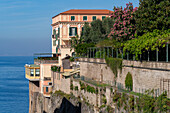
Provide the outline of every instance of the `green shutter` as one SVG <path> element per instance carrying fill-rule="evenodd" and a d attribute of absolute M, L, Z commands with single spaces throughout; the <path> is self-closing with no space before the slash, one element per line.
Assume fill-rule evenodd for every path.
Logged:
<path fill-rule="evenodd" d="M 58 49 L 60 45 L 60 40 L 58 40 Z"/>
<path fill-rule="evenodd" d="M 60 28 L 58 28 L 58 35 L 60 38 Z"/>
<path fill-rule="evenodd" d="M 71 16 L 71 21 L 75 20 L 75 16 Z"/>
<path fill-rule="evenodd" d="M 83 20 L 87 20 L 87 16 L 83 16 Z"/>
<path fill-rule="evenodd" d="M 82 33 L 84 31 L 84 27 L 82 27 Z"/>
<path fill-rule="evenodd" d="M 77 27 L 75 27 L 75 35 L 77 35 Z"/>
<path fill-rule="evenodd" d="M 104 20 L 106 17 L 107 16 L 102 16 L 102 20 Z"/>
<path fill-rule="evenodd" d="M 72 36 L 72 28 L 70 26 L 69 31 L 69 36 Z"/>
<path fill-rule="evenodd" d="M 93 20 L 96 20 L 96 16 L 93 16 Z"/>
<path fill-rule="evenodd" d="M 56 53 L 58 53 L 58 48 L 56 46 Z"/>
<path fill-rule="evenodd" d="M 53 33 L 53 35 L 56 35 L 56 30 L 54 28 Z"/>

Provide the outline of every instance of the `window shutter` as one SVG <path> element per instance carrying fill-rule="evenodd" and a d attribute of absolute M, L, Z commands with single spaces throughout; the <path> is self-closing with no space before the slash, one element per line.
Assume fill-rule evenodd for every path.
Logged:
<path fill-rule="evenodd" d="M 87 16 L 83 16 L 83 20 L 87 20 Z"/>
<path fill-rule="evenodd" d="M 96 16 L 93 16 L 93 20 L 96 20 Z"/>
<path fill-rule="evenodd" d="M 58 28 L 58 35 L 60 38 L 60 28 Z"/>
<path fill-rule="evenodd" d="M 107 16 L 102 16 L 102 20 L 104 20 L 106 17 Z"/>
<path fill-rule="evenodd" d="M 58 48 L 56 46 L 56 53 L 58 53 Z"/>
<path fill-rule="evenodd" d="M 77 35 L 77 27 L 75 27 L 75 35 Z"/>
<path fill-rule="evenodd" d="M 56 30 L 54 28 L 53 33 L 53 35 L 56 35 Z"/>
<path fill-rule="evenodd" d="M 69 31 L 69 36 L 72 36 L 72 28 L 70 26 Z"/>

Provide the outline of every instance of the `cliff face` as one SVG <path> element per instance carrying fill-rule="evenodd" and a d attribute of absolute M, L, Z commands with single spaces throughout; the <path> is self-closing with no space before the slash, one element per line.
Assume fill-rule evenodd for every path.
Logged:
<path fill-rule="evenodd" d="M 34 113 L 87 113 L 87 112 L 91 113 L 95 113 L 94 108 L 94 107 L 87 104 L 88 103 L 80 102 L 80 100 L 78 98 L 74 97 L 69 97 L 69 99 L 66 98 L 61 95 L 54 94 L 50 97 L 52 98 L 46 98 L 44 97 L 40 94 L 39 93 L 37 100 L 35 100 L 36 102 L 36 107 L 34 111 L 36 112 Z"/>

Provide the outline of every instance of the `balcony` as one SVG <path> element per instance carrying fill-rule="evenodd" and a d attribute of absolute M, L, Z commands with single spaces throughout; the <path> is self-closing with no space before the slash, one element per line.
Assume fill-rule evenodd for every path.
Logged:
<path fill-rule="evenodd" d="M 71 48 L 71 46 L 69 45 L 61 45 L 61 48 Z"/>
<path fill-rule="evenodd" d="M 25 76 L 28 80 L 33 81 L 39 81 L 40 79 L 40 66 L 38 65 L 33 64 L 29 65 L 26 64 L 25 67 Z"/>
<path fill-rule="evenodd" d="M 58 57 L 39 57 L 34 59 L 34 63 L 39 64 L 52 64 L 56 63 L 54 64 L 58 63 Z M 59 55 L 59 54 L 58 53 L 58 55 Z"/>

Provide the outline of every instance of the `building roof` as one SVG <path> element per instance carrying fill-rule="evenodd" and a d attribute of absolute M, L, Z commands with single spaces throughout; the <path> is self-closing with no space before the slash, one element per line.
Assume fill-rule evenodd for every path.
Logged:
<path fill-rule="evenodd" d="M 84 15 L 107 15 L 112 13 L 114 11 L 112 11 L 105 9 L 73 9 L 66 11 L 59 14 L 51 18 L 54 18 L 59 15 L 68 15 L 66 14 L 75 15 L 79 15 L 77 14 Z"/>

